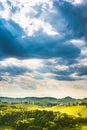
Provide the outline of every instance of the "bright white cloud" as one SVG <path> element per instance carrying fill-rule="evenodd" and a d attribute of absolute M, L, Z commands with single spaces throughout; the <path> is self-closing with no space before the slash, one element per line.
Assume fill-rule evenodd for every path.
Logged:
<path fill-rule="evenodd" d="M 74 39 L 70 40 L 71 43 L 78 47 L 82 47 L 86 45 L 84 44 L 86 44 L 84 40 L 80 39 Z"/>
<path fill-rule="evenodd" d="M 43 67 L 44 66 L 43 61 L 44 60 L 34 59 L 20 60 L 19 60 L 15 58 L 8 58 L 2 61 L 0 61 L 0 66 L 6 67 L 10 66 L 23 67 L 28 68 L 34 70 L 40 67 Z"/>
<path fill-rule="evenodd" d="M 29 0 L 18 0 L 20 1 L 16 0 L 12 1 L 13 0 L 9 0 L 9 4 L 7 1 L 7 0 L 2 1 L 2 0 L 1 1 L 2 5 L 4 9 L 2 10 L 1 8 L 0 13 L 0 17 L 4 18 L 8 20 L 12 20 L 16 23 L 19 24 L 19 25 L 24 31 L 27 36 L 30 36 L 34 34 L 35 32 L 40 30 L 41 28 L 43 32 L 49 35 L 57 35 L 59 34 L 46 19 L 48 19 L 45 17 L 50 17 L 47 14 L 49 11 L 54 10 L 52 1 L 48 0 L 33 0 L 35 1 Z M 54 12 L 56 11 L 52 12 L 52 13 L 56 13 Z"/>
<path fill-rule="evenodd" d="M 85 46 L 81 51 L 82 55 L 86 57 L 87 55 L 87 48 Z"/>
<path fill-rule="evenodd" d="M 44 64 L 48 62 L 49 62 L 52 64 L 48 67 L 51 67 L 51 69 L 56 69 L 62 71 L 68 69 L 69 66 L 61 65 L 57 65 L 56 59 L 43 60 L 37 59 L 32 59 L 20 60 L 13 58 L 9 58 L 2 61 L 0 61 L 0 66 L 5 67 L 11 66 L 11 65 L 19 67 L 24 67 L 33 70 L 33 72 L 32 73 L 26 72 L 22 75 L 10 76 L 7 72 L 1 77 L 6 80 L 0 81 L 0 95 L 3 96 L 3 95 L 7 96 L 18 97 L 35 96 L 48 96 L 61 97 L 69 95 L 69 96 L 80 97 L 86 97 L 87 93 L 87 91 L 84 90 L 86 89 L 85 87 L 87 83 L 86 78 L 87 80 L 87 77 L 82 80 L 76 81 L 72 81 L 72 83 L 68 81 L 62 81 L 54 79 L 46 78 L 50 76 L 56 76 L 50 72 L 46 73 L 41 73 L 36 70 L 41 67 L 43 68 L 48 65 Z M 76 78 L 78 78 L 77 73 L 73 73 L 71 76 L 71 77 Z M 41 78 L 39 77 L 43 77 L 42 79 L 38 80 L 34 77 Z M 85 62 L 87 61 L 83 61 L 83 65 Z M 78 64 L 75 65 L 78 66 Z M 81 88 L 82 86 L 82 90 Z"/>
<path fill-rule="evenodd" d="M 77 5 L 82 3 L 84 0 L 64 0 L 70 2 L 71 2 L 71 3 L 76 5 L 77 3 Z"/>
<path fill-rule="evenodd" d="M 46 96 L 51 96 L 59 98 L 61 97 L 70 96 L 78 98 L 80 97 L 83 98 L 81 97 L 86 97 L 87 95 L 86 87 L 85 87 L 87 83 L 87 81 L 85 80 L 77 81 L 73 82 L 72 80 L 72 83 L 67 81 L 61 81 L 50 79 L 52 80 L 47 79 L 43 80 L 37 80 L 32 77 L 26 76 L 28 75 L 22 75 L 24 76 L 20 75 L 22 76 L 12 77 L 7 77 L 10 78 L 10 82 L 0 82 L 0 95 L 3 96 L 18 97 L 35 96 L 41 96 L 39 97 Z"/>

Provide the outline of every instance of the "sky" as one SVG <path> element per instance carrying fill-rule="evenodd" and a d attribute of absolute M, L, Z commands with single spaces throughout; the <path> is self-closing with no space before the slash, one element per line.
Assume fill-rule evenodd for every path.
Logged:
<path fill-rule="evenodd" d="M 54 97 L 59 98 L 69 96 L 76 98 L 82 98 L 87 97 L 87 1 L 85 0 L 0 0 L 0 96 L 15 97 Z"/>

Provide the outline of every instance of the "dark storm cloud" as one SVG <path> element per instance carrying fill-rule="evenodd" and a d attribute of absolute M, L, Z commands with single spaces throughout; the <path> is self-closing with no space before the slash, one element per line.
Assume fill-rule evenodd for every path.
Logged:
<path fill-rule="evenodd" d="M 0 81 L 7 81 L 7 79 L 2 76 L 0 76 Z"/>
<path fill-rule="evenodd" d="M 62 70 L 58 70 L 56 69 L 52 71 L 51 70 L 52 74 L 56 74 L 57 75 L 53 77 L 56 79 L 61 80 L 65 80 L 69 81 L 67 80 L 72 81 L 80 80 L 85 79 L 80 76 L 87 76 L 87 66 L 82 65 L 84 66 L 78 66 L 78 64 L 74 67 L 75 66 L 71 67 L 69 65 L 69 68 L 61 71 Z M 72 77 L 72 73 L 73 74 L 77 75 L 77 77 Z"/>
<path fill-rule="evenodd" d="M 55 70 L 55 65 L 49 66 L 51 65 L 48 66 L 40 67 L 37 69 L 35 69 L 39 72 L 44 74 L 45 73 L 50 73 L 58 75 L 64 75 L 65 76 L 73 74 L 75 72 L 75 68 L 73 68 L 69 67 L 69 68 L 64 70 L 56 69 Z"/>
<path fill-rule="evenodd" d="M 73 74 L 75 71 L 70 69 L 65 69 L 67 70 L 61 70 L 63 71 L 57 70 L 53 71 L 53 74 L 64 75 L 65 76 Z"/>
<path fill-rule="evenodd" d="M 67 31 L 69 36 L 71 37 L 78 38 L 85 37 L 87 40 L 87 3 L 85 0 L 84 3 L 78 5 L 74 5 L 71 3 L 64 0 L 55 0 L 54 2 L 54 6 L 55 6 L 57 10 L 61 12 L 63 17 L 66 21 L 68 31 Z"/>
<path fill-rule="evenodd" d="M 79 48 L 73 44 L 68 42 L 70 41 L 68 40 L 76 39 L 84 37 L 85 40 L 87 40 L 87 4 L 73 5 L 72 3 L 61 0 L 55 0 L 54 3 L 54 7 L 60 12 L 51 17 L 55 18 L 50 20 L 49 21 L 55 29 L 59 32 L 59 36 L 51 36 L 46 34 L 41 30 L 40 29 L 37 33 L 36 31 L 33 36 L 26 36 L 26 35 L 21 27 L 17 24 L 11 20 L 7 20 L 0 18 L 0 59 L 8 58 L 13 57 L 22 59 L 33 58 L 47 59 L 52 58 L 60 58 L 60 62 L 57 62 L 55 65 L 59 64 L 62 65 L 64 64 L 68 66 L 72 64 L 77 63 L 77 59 L 81 56 L 81 48 Z M 46 64 L 47 66 L 42 68 L 38 68 L 36 71 L 44 74 L 46 73 L 50 73 L 56 75 L 48 78 L 54 78 L 52 79 L 60 80 L 73 81 L 81 79 L 81 78 L 74 78 L 70 76 L 72 74 L 76 72 L 77 72 L 77 68 L 70 68 L 62 71 L 60 70 L 52 69 L 52 66 L 54 69 L 54 67 L 51 62 L 47 62 Z M 31 70 L 30 70 L 25 67 L 8 66 L 8 67 L 0 68 L 0 74 L 9 73 L 9 75 L 15 76 L 17 75 L 21 75 L 27 72 L 31 73 L 33 71 Z M 87 67 L 85 66 L 78 68 L 78 76 L 79 77 L 85 75 L 87 75 Z M 58 23 L 60 18 L 60 24 L 62 19 L 64 20 L 64 26 L 59 26 Z M 34 78 L 38 79 L 43 79 L 43 76 L 39 75 Z M 14 14 L 16 10 L 17 10 L 15 6 L 12 11 Z M 4 80 L 1 76 L 0 80 Z M 0 7 L 2 10 L 2 4 Z"/>
<path fill-rule="evenodd" d="M 61 37 L 60 39 L 59 36 L 55 36 L 51 37 L 41 32 L 41 30 L 32 36 L 28 38 L 22 38 L 23 35 L 25 35 L 23 31 L 19 25 L 10 20 L 11 21 L 7 21 L 4 19 L 0 19 L 0 57 L 10 57 L 27 58 L 43 58 L 41 59 L 48 58 L 59 57 L 63 59 L 66 63 L 67 60 L 69 64 L 76 62 L 75 60 L 80 54 L 80 49 L 74 45 L 72 44 L 68 44 L 68 42 L 67 42 L 70 38 L 83 37 L 83 36 L 86 37 L 86 33 L 87 29 L 86 25 L 87 21 L 86 16 L 86 4 L 75 6 L 68 2 L 62 0 L 57 1 L 55 0 L 54 3 L 54 7 L 56 7 L 61 14 L 61 19 L 62 17 L 65 21 L 67 26 L 66 27 L 66 28 L 61 27 L 63 31 L 64 32 L 61 32 Z M 54 24 L 58 22 L 60 17 L 55 16 L 52 17 L 56 18 L 54 22 L 52 22 L 53 26 L 55 25 L 56 28 L 58 29 L 57 25 Z M 63 34 L 63 37 L 62 37 L 62 33 L 63 33 L 65 32 L 65 34 Z M 67 34 L 66 31 L 67 30 L 68 33 Z"/>
<path fill-rule="evenodd" d="M 42 39 L 38 37 L 37 36 L 34 40 L 32 36 L 30 40 L 29 38 L 27 41 L 27 43 L 29 42 L 29 44 L 25 44 L 27 45 L 25 46 L 27 51 L 29 51 L 29 53 L 31 57 L 42 58 L 50 58 L 57 57 L 61 57 L 65 59 L 73 59 L 79 56 L 80 52 L 80 49 L 71 44 L 66 44 L 62 42 L 58 39 L 56 39 L 56 37 L 53 38 L 46 36 L 45 35 L 44 39 Z"/>
<path fill-rule="evenodd" d="M 66 65 L 64 70 L 60 70 L 60 67 L 56 69 L 56 65 L 58 64 L 59 65 L 57 62 L 52 64 L 53 63 L 49 61 L 47 62 L 46 63 L 44 67 L 40 67 L 37 69 L 35 70 L 38 72 L 42 74 L 48 74 L 48 73 L 52 76 L 47 76 L 45 77 L 54 79 L 58 80 L 69 81 L 74 81 L 86 79 L 80 76 L 86 76 L 87 74 L 87 66 L 79 66 L 78 64 L 74 66 L 71 65 L 67 67 Z M 61 64 L 60 65 L 61 67 Z"/>
<path fill-rule="evenodd" d="M 4 20 L 5 19 L 0 19 L 0 58 L 10 57 L 14 56 L 12 57 L 23 57 L 26 53 L 26 52 L 20 43 L 21 42 L 18 42 L 17 38 L 17 34 L 19 37 L 21 34 L 20 35 L 21 29 L 18 25 L 13 22 Z M 19 30 L 17 33 L 17 28 Z"/>
<path fill-rule="evenodd" d="M 86 76 L 87 74 L 87 66 L 82 66 L 78 67 L 78 76 Z"/>
<path fill-rule="evenodd" d="M 16 66 L 12 65 L 14 66 L 10 65 L 6 66 L 8 67 L 1 66 L 3 67 L 0 66 L 0 75 L 6 75 L 4 74 L 8 73 L 8 75 L 13 76 L 22 75 L 27 72 L 31 73 L 31 70 L 26 68 L 27 67 L 23 67 L 19 66 L 20 67 Z"/>
<path fill-rule="evenodd" d="M 66 76 L 60 75 L 62 76 L 57 75 L 55 76 L 50 76 L 47 78 L 51 78 L 56 80 L 65 81 L 73 81 L 82 80 L 84 78 L 75 78 L 70 76 Z"/>
<path fill-rule="evenodd" d="M 25 38 L 23 39 L 21 38 L 22 34 L 17 32 L 22 32 L 20 27 L 18 25 L 11 21 L 6 21 L 2 19 L 1 18 L 0 25 L 0 55 L 1 59 L 3 57 L 10 57 L 27 58 L 48 58 L 57 57 L 61 57 L 67 60 L 72 60 L 78 57 L 80 53 L 80 49 L 75 46 L 72 44 L 68 44 L 63 42 L 56 36 L 52 37 L 48 36 L 43 33 L 38 33 L 34 36 L 28 37 L 30 38 Z M 11 24 L 10 25 L 13 30 L 10 31 L 9 32 L 8 26 L 5 25 Z M 14 32 L 12 33 L 11 31 L 12 31 Z"/>

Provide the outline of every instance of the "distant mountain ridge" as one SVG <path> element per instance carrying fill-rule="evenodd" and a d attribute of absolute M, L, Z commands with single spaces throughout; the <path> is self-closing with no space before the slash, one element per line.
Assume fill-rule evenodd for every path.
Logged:
<path fill-rule="evenodd" d="M 28 103 L 37 103 L 43 105 L 53 104 L 62 105 L 62 104 L 65 105 L 72 104 L 70 105 L 75 104 L 78 102 L 79 103 L 83 103 L 83 102 L 87 103 L 87 98 L 79 99 L 73 98 L 68 96 L 64 98 L 59 98 L 59 99 L 52 97 L 31 97 L 17 98 L 4 97 L 0 97 L 0 101 L 3 102 L 7 103 L 5 102 L 10 103 L 21 103 L 19 102 L 25 103 L 23 102 Z"/>
<path fill-rule="evenodd" d="M 52 97 L 31 97 L 17 98 L 4 97 L 0 97 L 0 101 L 3 102 L 7 103 L 5 102 L 10 103 L 21 103 L 19 102 L 25 103 L 23 102 L 28 103 L 36 103 L 42 105 L 54 104 L 61 105 L 65 105 L 72 104 L 70 105 L 75 104 L 78 102 L 79 103 L 83 103 L 83 102 L 87 103 L 87 98 L 79 99 L 73 98 L 68 96 L 64 98 L 59 98 L 59 99 Z"/>

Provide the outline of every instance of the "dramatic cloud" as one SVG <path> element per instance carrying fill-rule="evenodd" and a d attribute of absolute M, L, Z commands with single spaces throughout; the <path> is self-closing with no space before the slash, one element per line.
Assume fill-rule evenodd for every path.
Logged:
<path fill-rule="evenodd" d="M 87 75 L 87 66 L 80 66 L 78 69 L 79 72 L 78 73 L 79 76 Z"/>
<path fill-rule="evenodd" d="M 55 1 L 54 4 L 58 11 L 61 11 L 62 15 L 65 20 L 67 20 L 67 24 L 66 22 L 68 30 L 68 35 L 71 37 L 76 37 L 74 38 L 80 37 L 78 38 L 85 37 L 86 39 L 87 35 L 86 36 L 87 29 L 87 25 L 86 27 L 87 21 L 87 16 L 86 18 L 87 14 L 87 6 L 86 2 L 82 1 L 84 2 L 80 1 L 82 3 L 80 4 L 75 5 L 71 4 L 74 2 L 70 2 L 63 0 L 57 0 L 59 1 Z"/>
<path fill-rule="evenodd" d="M 0 95 L 2 96 L 6 95 L 11 97 L 15 89 L 15 93 L 13 96 L 28 96 L 28 91 L 31 96 L 54 96 L 58 97 L 58 95 L 62 96 L 71 94 L 71 96 L 82 97 L 87 95 L 86 83 L 87 77 L 87 4 L 86 0 L 43 0 L 13 0 L 15 1 L 9 0 L 1 0 L 0 3 Z M 20 91 L 19 95 L 15 88 L 16 88 Z M 56 93 L 56 95 L 53 95 L 53 92 Z M 81 93 L 82 90 L 82 95 Z"/>

